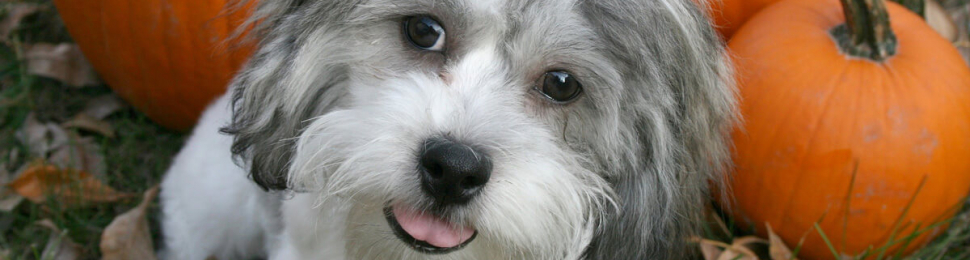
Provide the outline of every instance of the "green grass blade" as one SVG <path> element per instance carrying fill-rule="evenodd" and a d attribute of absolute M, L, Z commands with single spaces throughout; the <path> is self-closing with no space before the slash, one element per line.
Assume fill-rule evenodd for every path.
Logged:
<path fill-rule="evenodd" d="M 913 195 L 907 204 L 904 208 L 901 214 L 896 221 L 893 228 L 891 230 L 889 238 L 884 246 L 879 249 L 879 253 L 875 259 L 882 259 L 886 252 L 889 248 L 888 244 L 894 240 L 897 233 L 900 229 L 900 226 L 904 221 L 906 215 L 927 181 L 928 175 L 924 175 L 921 179 L 920 183 L 917 188 Z"/>
<path fill-rule="evenodd" d="M 920 229 L 921 223 L 917 223 L 915 227 L 914 228 L 914 232 L 908 236 L 904 238 L 904 240 L 900 247 L 900 250 L 897 251 L 895 255 L 892 259 L 901 259 L 902 255 L 905 250 L 917 237 L 923 233 Z"/>
<path fill-rule="evenodd" d="M 840 259 L 840 257 L 835 248 L 825 233 L 819 225 L 817 221 L 814 225 L 815 228 L 820 235 L 823 240 L 828 247 L 832 254 L 835 260 L 836 259 Z"/>

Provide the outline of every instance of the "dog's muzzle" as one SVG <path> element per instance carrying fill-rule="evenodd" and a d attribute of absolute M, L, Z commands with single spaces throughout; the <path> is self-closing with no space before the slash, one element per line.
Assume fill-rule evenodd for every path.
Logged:
<path fill-rule="evenodd" d="M 425 194 L 432 199 L 434 211 L 415 209 L 407 205 L 393 204 L 385 207 L 384 214 L 395 235 L 415 250 L 426 253 L 447 253 L 462 248 L 473 240 L 477 235 L 475 228 L 455 223 L 435 214 L 453 207 L 460 207 L 480 194 L 490 178 L 492 166 L 490 159 L 485 153 L 473 147 L 442 138 L 433 138 L 424 142 L 418 161 L 418 171 L 421 187 Z"/>

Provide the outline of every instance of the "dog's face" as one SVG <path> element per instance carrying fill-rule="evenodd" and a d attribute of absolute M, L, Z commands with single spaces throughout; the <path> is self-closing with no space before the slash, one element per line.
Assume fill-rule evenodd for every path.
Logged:
<path fill-rule="evenodd" d="M 363 260 L 388 254 L 421 257 L 504 259 L 563 259 L 612 257 L 669 257 L 683 253 L 681 245 L 699 212 L 708 178 L 717 173 L 725 153 L 723 133 L 731 119 L 734 103 L 720 43 L 692 0 L 544 0 L 360 0 L 356 1 L 264 0 L 257 11 L 262 41 L 260 50 L 234 82 L 234 121 L 226 131 L 235 134 L 234 152 L 244 157 L 255 181 L 266 188 L 315 193 L 322 200 L 339 200 L 350 205 L 346 234 L 348 254 Z"/>

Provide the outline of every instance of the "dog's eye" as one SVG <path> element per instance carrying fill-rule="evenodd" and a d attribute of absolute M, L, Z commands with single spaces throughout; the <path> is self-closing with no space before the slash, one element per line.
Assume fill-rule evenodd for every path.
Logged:
<path fill-rule="evenodd" d="M 572 75 L 564 71 L 552 71 L 545 73 L 537 89 L 548 98 L 557 102 L 568 102 L 577 98 L 582 91 L 582 84 L 575 79 Z"/>
<path fill-rule="evenodd" d="M 445 30 L 437 21 L 427 16 L 413 16 L 405 19 L 403 26 L 405 35 L 409 42 L 421 49 L 432 51 L 439 51 L 443 50 L 445 41 Z"/>

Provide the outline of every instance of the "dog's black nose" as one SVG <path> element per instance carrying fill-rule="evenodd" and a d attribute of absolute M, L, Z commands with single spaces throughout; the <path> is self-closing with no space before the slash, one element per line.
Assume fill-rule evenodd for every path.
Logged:
<path fill-rule="evenodd" d="M 465 203 L 479 193 L 489 180 L 492 166 L 489 157 L 481 151 L 469 146 L 445 139 L 431 139 L 426 142 L 420 158 L 420 172 L 422 187 L 436 202 L 442 204 Z"/>

